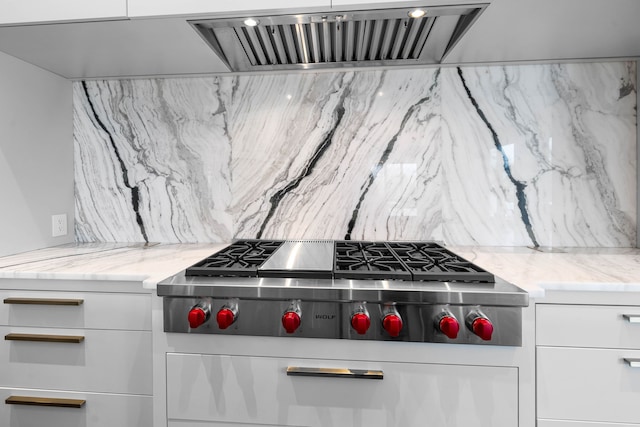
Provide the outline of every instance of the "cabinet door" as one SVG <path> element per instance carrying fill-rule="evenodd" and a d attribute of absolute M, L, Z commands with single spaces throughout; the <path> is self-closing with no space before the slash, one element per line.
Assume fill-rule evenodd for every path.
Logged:
<path fill-rule="evenodd" d="M 58 392 L 47 390 L 19 389 L 0 388 L 0 426 L 7 427 L 152 427 L 152 397 L 148 396 L 113 394 L 103 394 L 76 392 Z M 85 404 L 80 407 L 66 407 L 8 404 L 5 400 L 11 396 L 22 396 L 23 400 L 47 398 L 52 399 L 63 399 L 84 400 Z"/>
<path fill-rule="evenodd" d="M 537 400 L 538 416 L 545 419 L 568 420 L 580 420 L 607 423 L 640 423 L 640 368 L 631 366 L 624 359 L 632 361 L 636 364 L 640 363 L 640 351 L 632 350 L 548 347 L 537 347 Z"/>
<path fill-rule="evenodd" d="M 0 382 L 3 386 L 35 388 L 58 390 L 82 390 L 98 392 L 142 394 L 152 395 L 152 348 L 151 333 L 142 331 L 121 331 L 0 327 L 0 350 Z"/>
<path fill-rule="evenodd" d="M 0 24 L 12 24 L 42 22 L 87 20 L 122 18 L 126 18 L 126 0 L 4 0 L 0 0 Z"/>
<path fill-rule="evenodd" d="M 8 290 L 0 292 L 0 325 L 36 327 L 135 330 L 151 331 L 151 295 L 81 292 L 61 292 Z"/>
<path fill-rule="evenodd" d="M 167 357 L 167 396 L 168 416 L 170 420 L 210 422 L 204 425 L 255 424 L 319 427 L 331 426 L 352 427 L 422 427 L 426 425 L 444 427 L 512 427 L 518 425 L 518 368 L 501 367 L 348 361 L 307 359 L 295 360 L 279 358 L 169 353 Z M 369 372 L 382 371 L 383 379 L 328 376 L 346 369 Z M 313 376 L 294 376 L 287 373 L 290 367 L 307 368 Z"/>
<path fill-rule="evenodd" d="M 261 11 L 276 11 L 280 13 L 287 9 L 293 12 L 303 11 L 306 8 L 329 8 L 331 4 L 329 0 L 300 0 L 295 3 L 285 0 L 272 0 L 265 2 L 257 0 L 218 1 L 202 0 L 185 0 L 181 1 L 167 0 L 128 0 L 128 17 L 135 17 L 164 16 L 199 14 L 231 13 L 236 12 Z"/>

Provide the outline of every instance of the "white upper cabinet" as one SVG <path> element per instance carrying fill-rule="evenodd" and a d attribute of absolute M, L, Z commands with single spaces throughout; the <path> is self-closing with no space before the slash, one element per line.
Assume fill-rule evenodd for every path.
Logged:
<path fill-rule="evenodd" d="M 307 8 L 329 8 L 331 5 L 331 0 L 299 0 L 294 3 L 287 0 L 271 0 L 267 1 L 253 0 L 220 1 L 202 0 L 185 0 L 181 1 L 169 0 L 128 0 L 128 17 L 137 17 L 168 16 L 225 13 L 256 11 L 281 11 L 294 8 L 298 11 Z"/>
<path fill-rule="evenodd" d="M 485 4 L 491 3 L 492 0 L 429 0 L 417 1 L 371 0 L 332 0 L 331 3 L 334 8 L 347 9 L 351 8 L 351 6 L 359 8 L 358 9 L 371 7 L 382 8 L 406 7 L 417 6 L 424 7 L 460 5 Z"/>
<path fill-rule="evenodd" d="M 127 13 L 126 0 L 11 0 L 0 0 L 0 25 L 10 25 L 14 24 L 71 21 L 99 20 L 104 19 L 125 18 Z"/>

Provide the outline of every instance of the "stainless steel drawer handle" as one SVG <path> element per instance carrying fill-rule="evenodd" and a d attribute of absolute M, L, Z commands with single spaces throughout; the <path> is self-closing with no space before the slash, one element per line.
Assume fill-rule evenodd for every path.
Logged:
<path fill-rule="evenodd" d="M 636 359 L 624 358 L 624 360 L 630 367 L 635 368 L 640 368 L 640 359 Z"/>
<path fill-rule="evenodd" d="M 68 306 L 79 306 L 83 304 L 84 300 L 82 299 L 67 299 L 45 298 L 20 298 L 17 297 L 13 298 L 5 298 L 3 302 L 6 304 L 29 305 L 45 305 Z"/>
<path fill-rule="evenodd" d="M 12 341 L 20 341 L 43 342 L 66 343 L 74 343 L 76 344 L 84 342 L 85 336 L 59 335 L 31 334 L 11 333 L 6 335 L 5 336 L 5 340 Z"/>
<path fill-rule="evenodd" d="M 364 379 L 368 379 L 383 380 L 383 371 L 375 370 L 364 370 L 335 368 L 321 368 L 299 367 L 290 367 L 287 368 L 287 375 L 294 376 L 330 377 Z"/>
<path fill-rule="evenodd" d="M 640 323 L 640 315 L 624 314 L 623 313 L 623 317 L 630 323 Z"/>
<path fill-rule="evenodd" d="M 5 400 L 5 404 L 26 405 L 55 407 L 76 408 L 82 408 L 86 402 L 85 400 L 75 399 L 45 398 L 47 397 L 19 396 L 10 396 Z"/>

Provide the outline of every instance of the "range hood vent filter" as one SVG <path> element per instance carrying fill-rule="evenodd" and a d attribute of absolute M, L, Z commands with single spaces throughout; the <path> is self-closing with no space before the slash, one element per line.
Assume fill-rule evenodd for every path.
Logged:
<path fill-rule="evenodd" d="M 337 12 L 330 14 L 315 14 L 257 17 L 258 26 L 245 26 L 245 18 L 200 20 L 190 22 L 232 71 L 257 71 L 372 66 L 438 64 L 460 39 L 487 5 L 483 4 L 472 6 L 428 7 L 426 16 L 418 19 L 408 18 L 408 8 L 357 12 Z"/>

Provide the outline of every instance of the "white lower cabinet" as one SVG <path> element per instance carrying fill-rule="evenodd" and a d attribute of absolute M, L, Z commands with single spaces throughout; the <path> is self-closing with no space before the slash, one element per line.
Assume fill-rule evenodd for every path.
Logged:
<path fill-rule="evenodd" d="M 151 293 L 108 292 L 112 284 L 100 287 L 92 282 L 75 282 L 70 288 L 75 289 L 85 287 L 88 291 L 55 290 L 67 286 L 67 281 L 47 280 L 29 282 L 31 290 L 23 290 L 19 279 L 0 281 L 0 316 L 0 427 L 153 427 L 153 384 L 151 314 Z M 121 288 L 131 287 L 142 288 L 140 283 L 113 283 Z"/>
<path fill-rule="evenodd" d="M 536 359 L 538 427 L 640 427 L 640 308 L 632 306 L 570 305 L 536 304 L 537 340 Z"/>
<path fill-rule="evenodd" d="M 23 427 L 152 427 L 152 396 L 88 393 L 60 392 L 24 389 L 18 389 L 0 388 L 0 426 Z M 23 405 L 6 403 L 7 399 L 13 396 L 17 396 L 38 402 L 44 399 L 70 399 L 84 402 L 81 407 L 63 407 L 28 404 Z"/>
<path fill-rule="evenodd" d="M 323 427 L 327 426 L 356 427 L 424 426 L 455 427 L 491 426 L 496 427 L 513 427 L 518 425 L 518 370 L 514 367 L 505 367 L 304 359 L 290 359 L 269 357 L 167 353 L 167 408 L 170 427 L 184 427 L 233 425 L 239 427 L 253 425 Z M 325 375 L 329 373 L 335 374 L 335 370 L 342 372 L 349 370 L 374 376 L 381 371 L 384 379 L 344 378 Z M 288 368 L 309 368 L 314 376 L 288 376 Z"/>
<path fill-rule="evenodd" d="M 3 386 L 46 389 L 139 394 L 152 394 L 152 384 L 151 331 L 121 331 L 0 327 L 0 338 L 5 338 L 0 344 L 0 376 Z M 47 340 L 63 340 L 69 336 L 68 342 L 52 342 Z M 17 335 L 20 340 L 12 340 Z"/>

